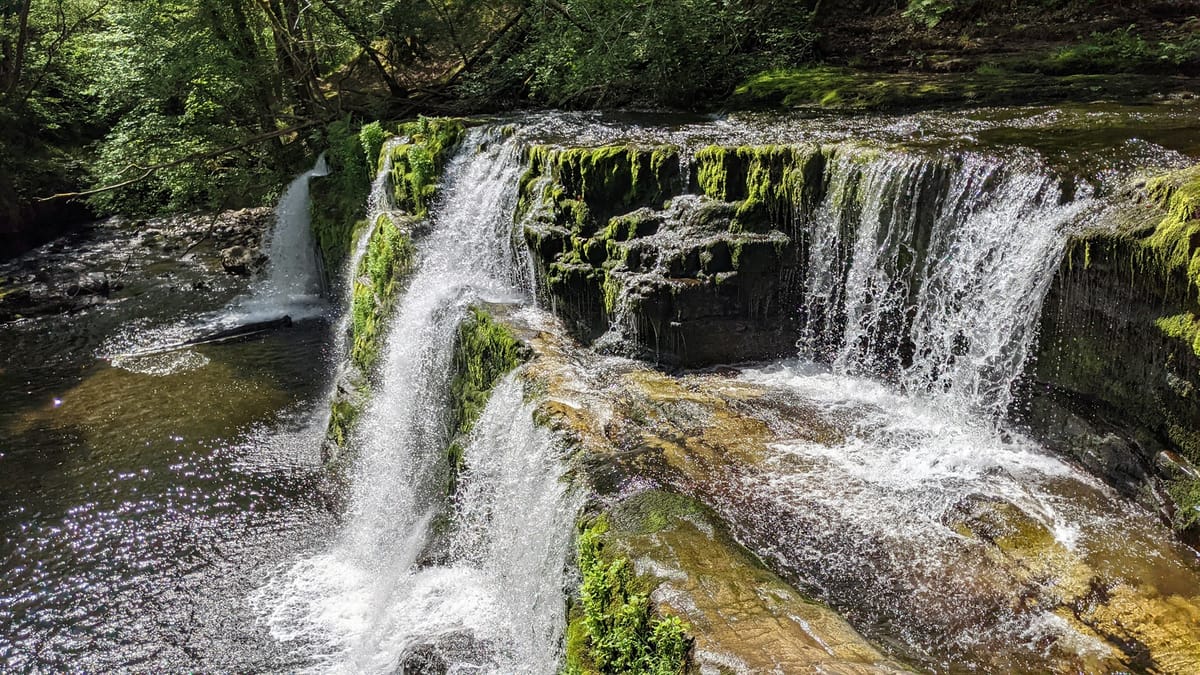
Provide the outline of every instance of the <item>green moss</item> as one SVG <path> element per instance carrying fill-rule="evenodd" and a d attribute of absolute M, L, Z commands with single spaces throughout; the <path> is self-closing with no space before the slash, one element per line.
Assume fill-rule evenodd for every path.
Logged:
<path fill-rule="evenodd" d="M 1183 67 L 1200 65 L 1200 36 L 1189 36 L 1180 40 L 1158 41 L 1148 40 L 1138 33 L 1134 25 L 1123 29 L 1106 32 L 1095 32 L 1081 42 L 1060 48 L 1050 54 L 1019 64 L 1023 67 L 1043 72 L 1059 74 L 1066 73 L 1177 72 Z"/>
<path fill-rule="evenodd" d="M 535 146 L 526 150 L 527 170 L 520 181 L 521 200 L 518 212 L 519 219 L 538 205 L 544 207 L 557 222 L 589 236 L 612 217 L 643 206 L 657 206 L 680 191 L 679 176 L 679 150 L 674 146 L 643 148 L 622 145 L 591 148 L 558 148 L 547 146 Z M 543 186 L 539 194 L 534 194 L 538 185 Z"/>
<path fill-rule="evenodd" d="M 1186 313 L 1167 317 L 1163 317 L 1156 320 L 1156 325 L 1165 335 L 1182 341 L 1189 345 L 1196 355 L 1200 357 L 1200 325 L 1196 316 L 1191 313 Z"/>
<path fill-rule="evenodd" d="M 408 231 L 397 227 L 388 215 L 381 215 L 371 238 L 354 282 L 351 316 L 352 341 L 351 361 L 364 372 L 370 372 L 376 364 L 383 341 L 383 330 L 394 307 L 396 297 L 413 268 L 415 251 Z"/>
<path fill-rule="evenodd" d="M 758 231 L 770 226 L 785 226 L 791 224 L 791 216 L 818 197 L 822 188 L 822 173 L 824 169 L 824 155 L 817 146 L 805 147 L 765 145 L 731 147 L 711 146 L 701 149 L 695 156 L 697 182 L 702 194 L 716 200 L 738 203 L 731 227 L 732 231 Z"/>
<path fill-rule="evenodd" d="M 363 142 L 349 122 L 339 121 L 330 125 L 326 133 L 328 148 L 325 157 L 330 170 L 327 176 L 313 178 L 310 185 L 312 230 L 321 255 L 327 281 L 333 283 L 352 249 L 357 225 L 363 218 L 371 181 L 371 174 Z"/>
<path fill-rule="evenodd" d="M 1174 525 L 1180 531 L 1200 524 L 1200 480 L 1190 479 L 1178 479 L 1169 486 L 1168 491 L 1177 508 Z"/>
<path fill-rule="evenodd" d="M 649 595 L 649 590 L 635 575 L 629 558 L 609 556 L 605 553 L 603 540 L 609 525 L 606 517 L 600 516 L 578 536 L 578 564 L 582 579 L 579 603 L 572 608 L 567 634 L 566 673 L 601 673 L 678 675 L 684 671 L 690 646 L 686 626 L 678 617 L 655 617 Z"/>
<path fill-rule="evenodd" d="M 331 416 L 327 433 L 327 437 L 340 447 L 345 447 L 349 435 L 362 411 L 361 406 L 349 400 L 339 400 L 332 405 Z"/>
<path fill-rule="evenodd" d="M 363 126 L 359 133 L 359 139 L 366 157 L 367 167 L 378 167 L 381 151 L 387 135 L 382 126 L 378 121 L 374 121 Z"/>
<path fill-rule="evenodd" d="M 1160 262 L 1169 270 L 1183 270 L 1193 286 L 1200 287 L 1200 165 L 1170 173 L 1149 180 L 1145 186 L 1150 199 L 1165 211 L 1164 217 L 1149 236 L 1141 241 L 1145 246 L 1158 255 Z"/>
<path fill-rule="evenodd" d="M 921 107 L 945 104 L 1012 104 L 1042 101 L 1090 101 L 1104 98 L 1127 101 L 1142 100 L 1160 91 L 1173 89 L 1178 87 L 1167 79 L 1128 74 L 1081 74 L 1061 76 L 989 68 L 967 73 L 929 74 L 905 74 L 858 71 L 840 67 L 814 66 L 800 69 L 778 69 L 761 72 L 745 80 L 735 91 L 733 102 L 742 106 L 775 107 L 815 106 L 854 109 L 891 109 Z"/>
<path fill-rule="evenodd" d="M 438 179 L 451 153 L 462 139 L 465 129 L 463 122 L 459 119 L 422 117 L 417 121 L 404 124 L 399 127 L 400 135 L 408 137 L 409 142 L 392 148 L 392 181 L 395 205 L 417 217 L 425 217 L 436 194 Z"/>
<path fill-rule="evenodd" d="M 531 352 L 508 328 L 498 323 L 485 311 L 472 307 L 468 317 L 459 327 L 456 338 L 450 388 L 451 400 L 451 427 L 453 435 L 447 450 L 450 470 L 449 494 L 455 493 L 457 477 L 462 470 L 464 443 L 484 409 L 494 387 L 502 377 L 529 358 Z"/>

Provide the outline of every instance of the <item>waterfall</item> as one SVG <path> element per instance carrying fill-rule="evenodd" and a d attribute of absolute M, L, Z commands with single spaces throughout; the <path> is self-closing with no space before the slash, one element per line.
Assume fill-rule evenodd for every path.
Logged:
<path fill-rule="evenodd" d="M 1011 402 L 1011 386 L 1024 367 L 1044 299 L 1069 236 L 1097 204 L 1086 195 L 1068 200 L 1055 179 L 1033 169 L 974 154 L 955 159 L 934 159 L 892 152 L 865 160 L 860 149 L 840 151 L 829 165 L 825 198 L 808 220 L 809 249 L 805 287 L 807 325 L 799 344 L 806 357 L 831 361 L 840 373 L 881 376 L 914 393 L 931 393 L 954 406 L 1003 415 Z"/>
<path fill-rule="evenodd" d="M 263 299 L 272 299 L 285 306 L 295 303 L 305 304 L 321 292 L 321 283 L 311 225 L 309 185 L 311 178 L 328 175 L 328 167 L 322 154 L 311 170 L 295 178 L 276 207 L 276 222 L 266 245 L 269 261 L 269 273 L 260 294 Z"/>
<path fill-rule="evenodd" d="M 249 296 L 235 301 L 228 312 L 216 321 L 216 325 L 235 325 L 277 318 L 287 314 L 294 319 L 315 315 L 323 311 L 321 272 L 312 232 L 311 217 L 310 182 L 312 178 L 329 175 L 328 166 L 322 153 L 312 168 L 293 180 L 276 206 L 274 226 L 268 235 L 264 246 L 268 259 L 267 276 L 256 282 Z"/>
<path fill-rule="evenodd" d="M 443 199 L 433 208 L 433 231 L 418 244 L 418 270 L 399 302 L 390 327 L 380 389 L 364 413 L 351 447 L 358 459 L 351 475 L 349 505 L 343 528 L 328 549 L 296 564 L 261 591 L 257 600 L 269 609 L 272 633 L 305 649 L 321 669 L 391 671 L 409 650 L 440 643 L 439 639 L 504 644 L 494 658 L 510 653 L 521 662 L 555 663 L 556 627 L 530 623 L 531 613 L 545 608 L 528 597 L 509 597 L 527 583 L 554 583 L 551 572 L 508 568 L 507 564 L 562 566 L 561 536 L 570 528 L 539 520 L 559 512 L 540 501 L 556 493 L 543 482 L 525 489 L 508 482 L 517 474 L 534 481 L 555 481 L 552 443 L 533 429 L 530 410 L 521 409 L 516 384 L 487 407 L 466 456 L 475 469 L 465 477 L 462 519 L 450 563 L 425 568 L 417 563 L 429 540 L 431 524 L 444 505 L 447 388 L 455 332 L 468 304 L 481 299 L 501 300 L 523 297 L 512 281 L 518 277 L 511 235 L 520 165 L 516 140 L 478 129 L 470 131 L 444 173 Z M 536 539 L 521 551 L 506 553 L 504 545 L 519 527 Z M 560 584 L 538 592 L 545 603 L 561 598 Z M 551 476 L 526 476 L 533 461 Z M 501 614 L 487 617 L 477 610 L 490 602 Z M 539 522 L 521 523 L 513 518 L 533 518 Z"/>

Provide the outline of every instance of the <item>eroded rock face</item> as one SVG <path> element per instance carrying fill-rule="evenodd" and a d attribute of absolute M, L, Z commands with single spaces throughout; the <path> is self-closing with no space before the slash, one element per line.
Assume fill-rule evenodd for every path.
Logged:
<path fill-rule="evenodd" d="M 1196 343 L 1200 299 L 1197 295 L 1196 233 L 1200 228 L 1200 168 L 1152 179 L 1137 209 L 1123 216 L 1120 229 L 1089 233 L 1074 243 L 1062 264 L 1043 309 L 1038 350 L 1028 372 L 1030 405 L 1018 413 L 1052 446 L 1070 454 L 1125 494 L 1160 512 L 1194 543 L 1200 542 L 1200 491 L 1193 464 L 1200 461 L 1200 395 L 1200 354 Z"/>
<path fill-rule="evenodd" d="M 590 343 L 613 327 L 619 334 L 610 342 L 662 363 L 697 365 L 782 355 L 795 343 L 797 286 L 791 283 L 802 270 L 797 238 L 774 227 L 785 204 L 781 185 L 802 194 L 807 181 L 819 176 L 819 149 L 741 153 L 714 148 L 696 158 L 697 179 L 689 195 L 680 175 L 680 154 L 675 147 L 643 148 L 618 146 L 589 149 L 532 148 L 529 153 L 530 168 L 522 181 L 521 223 L 535 262 L 540 287 L 574 335 Z"/>

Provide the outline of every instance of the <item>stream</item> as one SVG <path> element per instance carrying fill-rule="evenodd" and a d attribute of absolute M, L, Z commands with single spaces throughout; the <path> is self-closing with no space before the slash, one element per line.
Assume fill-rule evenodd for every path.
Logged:
<path fill-rule="evenodd" d="M 1018 381 L 1036 344 L 1040 310 L 1071 235 L 1103 221 L 1111 198 L 1140 170 L 1179 168 L 1200 159 L 1200 123 L 1195 106 L 1126 107 L 1094 105 L 905 115 L 673 117 L 547 113 L 472 127 L 449 162 L 425 233 L 416 238 L 416 268 L 391 315 L 376 390 L 349 442 L 355 453 L 342 500 L 329 498 L 322 456 L 330 393 L 346 358 L 347 300 L 323 288 L 308 223 L 308 181 L 329 171 L 322 158 L 287 190 L 263 247 L 271 263 L 254 279 L 224 273 L 216 246 L 194 236 L 204 224 L 181 217 L 137 225 L 116 218 L 0 266 L 11 285 L 59 282 L 33 278 L 39 267 L 108 274 L 123 285 L 71 312 L 14 318 L 0 325 L 0 668 L 20 672 L 138 671 L 556 673 L 562 665 L 576 519 L 588 496 L 573 478 L 572 447 L 539 423 L 520 369 L 498 383 L 463 451 L 466 468 L 451 506 L 446 499 L 449 396 L 455 333 L 472 305 L 500 304 L 526 324 L 566 344 L 560 396 L 601 417 L 624 409 L 633 391 L 616 383 L 641 367 L 624 347 L 639 326 L 619 318 L 592 348 L 572 343 L 535 284 L 534 263 L 514 220 L 526 146 L 533 144 L 673 143 L 689 155 L 708 143 L 820 143 L 839 148 L 826 170 L 827 196 L 807 215 L 803 323 L 790 358 L 673 374 L 707 394 L 738 386 L 766 393 L 737 407 L 737 415 L 771 431 L 749 459 L 671 468 L 660 482 L 708 503 L 742 544 L 795 587 L 832 607 L 889 655 L 920 672 L 1106 672 L 1105 646 L 1037 602 L 1054 576 L 1015 577 L 980 544 L 980 504 L 999 504 L 1069 567 L 1121 579 L 1155 597 L 1200 598 L 1200 562 L 1158 519 L 1008 422 Z M 180 345 L 224 326 L 287 316 L 292 326 L 218 344 Z M 670 221 L 649 239 L 663 251 L 688 243 L 687 221 L 700 198 L 677 197 Z M 719 426 L 697 402 L 653 409 L 681 429 Z M 379 168 L 367 209 L 369 223 L 388 211 L 389 160 Z M 365 253 L 366 228 L 343 279 Z M 662 431 L 632 417 L 609 423 Z"/>

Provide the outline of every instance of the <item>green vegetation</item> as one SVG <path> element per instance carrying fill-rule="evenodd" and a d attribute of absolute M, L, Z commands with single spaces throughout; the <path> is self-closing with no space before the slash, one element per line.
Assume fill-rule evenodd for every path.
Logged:
<path fill-rule="evenodd" d="M 615 215 L 623 214 L 642 206 L 661 206 L 664 201 L 680 191 L 679 148 L 668 145 L 648 148 L 619 145 L 593 148 L 574 148 L 562 149 L 545 146 L 535 146 L 527 151 L 528 168 L 521 180 L 522 212 L 526 211 L 539 203 L 554 212 L 557 222 L 578 232 L 590 234 Z M 533 187 L 541 178 L 549 178 L 541 195 L 532 194 Z"/>
<path fill-rule="evenodd" d="M 352 340 L 351 361 L 365 373 L 371 372 L 377 361 L 382 344 L 383 330 L 394 308 L 395 300 L 412 269 L 415 250 L 408 230 L 397 226 L 388 215 L 381 215 L 355 279 L 351 312 Z"/>
<path fill-rule="evenodd" d="M 732 227 L 733 231 L 755 231 L 771 225 L 778 226 L 790 224 L 790 215 L 819 194 L 826 159 L 818 147 L 806 147 L 765 145 L 733 147 L 709 146 L 696 153 L 697 180 L 703 194 L 714 199 L 739 203 Z"/>
<path fill-rule="evenodd" d="M 1142 243 L 1157 256 L 1163 267 L 1168 270 L 1181 270 L 1186 274 L 1189 281 L 1194 287 L 1200 288 L 1200 235 L 1200 198 L 1200 166 L 1197 166 L 1156 177 L 1147 182 L 1146 190 L 1151 200 L 1165 211 L 1165 215 L 1152 232 Z"/>
<path fill-rule="evenodd" d="M 1164 82 L 1112 77 L 1113 73 L 1197 74 L 1200 50 L 1194 19 L 1146 19 L 1133 8 L 1096 0 L 1016 0 L 1003 6 L 972 0 L 830 3 L 813 0 L 666 0 L 465 0 L 460 2 L 327 0 L 19 0 L 0 6 L 0 213 L 23 228 L 64 204 L 84 202 L 99 213 L 143 214 L 266 204 L 319 151 L 342 142 L 364 120 L 407 119 L 421 112 L 460 114 L 535 105 L 578 107 L 648 106 L 708 110 L 733 105 L 815 105 L 858 108 L 1113 97 L 1130 98 L 1161 90 Z M 416 130 L 431 137 L 403 150 L 396 187 L 416 215 L 425 210 L 441 146 L 457 142 L 447 127 Z M 1077 20 L 1106 30 L 1069 35 L 1069 25 L 1019 57 L 1010 48 L 979 56 L 974 32 L 1002 25 L 996 45 L 1047 18 Z M 368 124 L 361 137 L 368 171 L 375 166 L 388 124 Z M 925 50 L 937 50 L 954 74 L 927 71 Z M 329 252 L 357 218 L 344 218 L 323 243 Z M 74 194 L 74 200 L 35 201 L 53 193 Z M 879 62 L 870 71 L 861 68 L 868 58 Z M 340 119 L 347 128 L 325 128 Z"/>
<path fill-rule="evenodd" d="M 1033 72 L 1018 72 L 985 63 L 973 72 L 944 74 L 916 73 L 884 73 L 861 71 L 841 67 L 819 66 L 764 71 L 750 77 L 737 87 L 732 98 L 735 103 L 749 107 L 791 107 L 808 106 L 856 110 L 883 110 L 925 107 L 949 104 L 994 105 L 1110 98 L 1124 100 L 1147 96 L 1160 90 L 1162 82 L 1130 74 L 1080 74 L 1056 76 Z"/>
<path fill-rule="evenodd" d="M 1198 324 L 1196 316 L 1190 313 L 1164 317 L 1155 320 L 1156 325 L 1164 335 L 1183 341 L 1191 348 L 1196 355 L 1200 357 L 1200 324 Z"/>
<path fill-rule="evenodd" d="M 500 378 L 529 358 L 528 348 L 505 327 L 497 322 L 486 312 L 478 308 L 472 308 L 468 317 L 460 326 L 457 334 L 451 384 L 452 412 L 452 427 L 456 434 L 464 436 L 469 433 L 480 416 L 493 388 Z"/>
<path fill-rule="evenodd" d="M 445 163 L 451 152 L 460 142 L 464 132 L 462 120 L 422 117 L 417 121 L 401 125 L 397 134 L 408 138 L 409 142 L 396 146 L 392 152 L 393 167 L 392 174 L 395 204 L 418 218 L 426 217 L 428 207 L 436 193 L 437 183 Z"/>
<path fill-rule="evenodd" d="M 1200 35 L 1191 35 L 1178 40 L 1148 40 L 1137 32 L 1135 25 L 1121 30 L 1092 33 L 1088 39 L 1080 43 L 1059 48 L 1035 66 L 1042 72 L 1055 73 L 1175 72 L 1186 66 L 1200 66 Z"/>
<path fill-rule="evenodd" d="M 649 597 L 649 590 L 636 578 L 629 558 L 605 555 L 603 539 L 609 528 L 608 518 L 601 516 L 582 531 L 578 538 L 578 564 L 582 579 L 579 603 L 571 609 L 571 617 L 567 632 L 566 674 L 627 674 L 678 675 L 684 671 L 690 647 L 686 625 L 676 617 L 655 617 Z"/>
<path fill-rule="evenodd" d="M 1184 530 L 1200 524 L 1200 480 L 1190 479 L 1179 479 L 1169 486 L 1168 491 L 1177 508 L 1174 526 L 1179 530 Z"/>
<path fill-rule="evenodd" d="M 351 400 L 337 400 L 331 407 L 331 416 L 327 433 L 327 438 L 339 447 L 345 447 L 350 433 L 362 411 L 362 407 Z"/>
<path fill-rule="evenodd" d="M 473 307 L 467 319 L 460 325 L 457 333 L 450 388 L 451 400 L 451 427 L 453 435 L 448 450 L 448 457 L 451 469 L 449 493 L 454 494 L 457 477 L 462 468 L 463 444 L 483 411 L 494 387 L 501 378 L 529 358 L 529 349 L 505 327 L 494 320 L 486 311 Z"/>
<path fill-rule="evenodd" d="M 360 136 L 346 120 L 330 124 L 326 133 L 327 145 L 326 158 L 329 168 L 329 175 L 311 179 L 310 188 L 312 197 L 311 212 L 312 229 L 322 258 L 327 281 L 334 282 L 353 246 L 355 234 L 365 227 L 365 203 L 371 182 L 371 172 L 367 157 L 370 152 L 366 135 Z"/>

